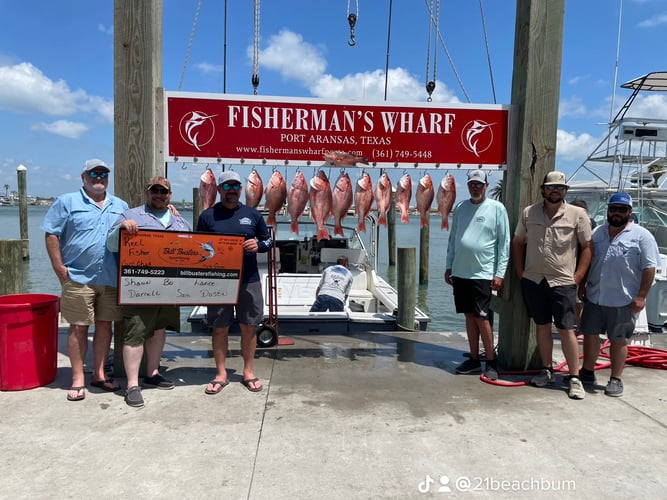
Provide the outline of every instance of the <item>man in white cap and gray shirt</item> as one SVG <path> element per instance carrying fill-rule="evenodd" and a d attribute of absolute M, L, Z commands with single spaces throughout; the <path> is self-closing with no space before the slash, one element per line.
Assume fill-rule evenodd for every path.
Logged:
<path fill-rule="evenodd" d="M 217 372 L 215 378 L 208 383 L 204 393 L 211 395 L 218 394 L 228 383 L 225 363 L 228 349 L 228 334 L 235 312 L 241 331 L 241 349 L 244 362 L 243 374 L 241 383 L 251 392 L 258 392 L 262 390 L 262 382 L 254 375 L 253 366 L 257 342 L 256 335 L 256 328 L 263 318 L 263 298 L 256 254 L 260 252 L 267 252 L 273 245 L 268 228 L 260 212 L 240 202 L 242 188 L 241 179 L 238 173 L 232 170 L 228 170 L 221 173 L 218 179 L 219 202 L 201 213 L 196 228 L 197 232 L 209 232 L 228 235 L 245 236 L 242 276 L 237 305 L 208 306 L 208 322 L 213 326 L 212 346 Z"/>
<path fill-rule="evenodd" d="M 104 370 L 112 335 L 112 322 L 122 319 L 121 311 L 117 303 L 117 260 L 106 247 L 107 232 L 122 213 L 128 209 L 127 203 L 107 192 L 110 170 L 104 160 L 90 159 L 85 162 L 81 175 L 82 186 L 79 191 L 59 196 L 49 209 L 41 226 L 45 234 L 46 247 L 54 271 L 63 287 L 60 306 L 62 317 L 69 323 L 68 350 L 72 371 L 72 383 L 66 398 L 71 401 L 82 401 L 85 397 L 84 363 L 88 345 L 88 329 L 91 324 L 95 325 L 93 340 L 93 372 L 91 386 L 110 392 L 116 391 L 121 387 L 112 379 L 106 377 Z"/>
<path fill-rule="evenodd" d="M 509 259 L 510 233 L 508 216 L 505 208 L 500 202 L 486 198 L 486 191 L 488 187 L 487 174 L 481 170 L 469 171 L 467 183 L 470 198 L 459 203 L 454 210 L 450 228 L 446 259 L 445 282 L 453 286 L 456 311 L 465 315 L 467 336 L 470 349 L 470 358 L 456 368 L 456 374 L 471 374 L 481 372 L 481 363 L 479 357 L 479 341 L 481 337 L 486 354 L 485 377 L 495 381 L 498 377 L 494 349 L 494 340 L 490 317 L 490 304 L 492 291 L 499 291 L 502 287 Z"/>
<path fill-rule="evenodd" d="M 566 203 L 565 198 L 569 187 L 564 173 L 553 170 L 545 175 L 542 185 L 543 202 L 525 208 L 519 218 L 512 243 L 512 253 L 515 270 L 520 279 L 523 298 L 529 314 L 536 323 L 537 343 L 542 365 L 540 372 L 530 380 L 535 386 L 543 387 L 555 381 L 552 363 L 553 344 L 552 322 L 560 337 L 562 349 L 569 369 L 568 396 L 573 399 L 584 399 L 585 392 L 579 376 L 579 347 L 574 330 L 577 287 L 585 278 L 591 259 L 591 226 L 589 216 L 585 209 Z M 577 261 L 578 248 L 580 252 Z"/>

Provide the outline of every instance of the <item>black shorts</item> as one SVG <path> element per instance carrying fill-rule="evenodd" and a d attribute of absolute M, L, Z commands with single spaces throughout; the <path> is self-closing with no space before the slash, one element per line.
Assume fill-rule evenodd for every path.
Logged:
<path fill-rule="evenodd" d="M 208 324 L 215 328 L 227 328 L 232 324 L 235 310 L 237 321 L 241 324 L 254 325 L 258 325 L 263 318 L 263 300 L 261 284 L 260 281 L 248 283 L 241 283 L 239 291 L 238 301 L 236 305 L 231 304 L 219 306 L 213 305 L 209 305 L 207 309 L 207 316 Z"/>
<path fill-rule="evenodd" d="M 475 317 L 484 318 L 489 318 L 492 280 L 475 279 L 468 279 L 451 276 L 453 288 L 456 313 L 473 314 Z"/>
<path fill-rule="evenodd" d="M 558 329 L 569 330 L 575 328 L 575 308 L 577 289 L 576 284 L 550 287 L 545 278 L 538 285 L 529 279 L 521 278 L 521 287 L 524 301 L 529 314 L 533 319 L 537 325 L 551 324 L 553 322 Z"/>

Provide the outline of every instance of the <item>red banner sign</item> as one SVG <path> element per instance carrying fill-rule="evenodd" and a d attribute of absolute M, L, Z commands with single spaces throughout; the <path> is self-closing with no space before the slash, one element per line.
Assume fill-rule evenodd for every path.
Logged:
<path fill-rule="evenodd" d="M 198 94 L 166 91 L 166 149 L 169 162 L 192 161 L 232 164 L 310 165 L 330 161 L 336 165 L 367 163 L 371 166 L 432 168 L 443 166 L 471 168 L 503 168 L 507 165 L 509 107 L 501 105 L 449 105 L 445 107 L 431 103 L 396 103 L 392 104 L 332 103 L 316 99 L 264 97 L 223 94 Z"/>

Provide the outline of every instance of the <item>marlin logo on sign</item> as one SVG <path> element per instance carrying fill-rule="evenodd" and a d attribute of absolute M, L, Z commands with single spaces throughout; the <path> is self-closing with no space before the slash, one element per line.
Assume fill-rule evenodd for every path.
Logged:
<path fill-rule="evenodd" d="M 467 123 L 463 129 L 461 138 L 464 147 L 478 157 L 492 145 L 493 141 L 493 132 L 491 127 L 495 124 L 491 124 L 478 120 L 474 120 Z"/>
<path fill-rule="evenodd" d="M 198 111 L 192 111 L 185 114 L 181 119 L 179 126 L 180 133 L 183 140 L 194 146 L 198 151 L 212 140 L 215 133 L 215 126 L 212 118 L 218 115 L 207 115 Z"/>

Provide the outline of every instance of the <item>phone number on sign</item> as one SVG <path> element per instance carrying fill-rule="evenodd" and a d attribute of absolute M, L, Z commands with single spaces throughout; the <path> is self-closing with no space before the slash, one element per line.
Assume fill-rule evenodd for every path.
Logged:
<path fill-rule="evenodd" d="M 374 159 L 387 160 L 399 160 L 408 158 L 413 159 L 423 159 L 421 160 L 431 159 L 433 155 L 432 151 L 403 150 L 393 149 L 395 150 L 385 149 L 373 149 L 372 155 Z"/>
<path fill-rule="evenodd" d="M 166 276 L 166 270 L 162 268 L 133 268 L 124 267 L 122 270 L 122 276 Z"/>

